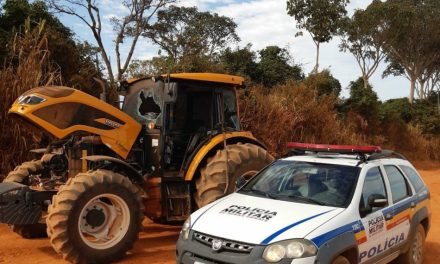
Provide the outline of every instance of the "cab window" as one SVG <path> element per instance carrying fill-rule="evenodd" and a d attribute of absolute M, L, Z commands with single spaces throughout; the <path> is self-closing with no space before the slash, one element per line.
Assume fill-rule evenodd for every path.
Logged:
<path fill-rule="evenodd" d="M 405 178 L 401 172 L 394 166 L 390 165 L 389 165 L 384 166 L 384 167 L 390 183 L 392 198 L 393 196 L 393 203 L 399 202 L 407 197 L 411 196 L 411 192 L 408 184 L 405 179 Z"/>
<path fill-rule="evenodd" d="M 379 168 L 380 167 L 375 167 L 368 170 L 366 175 L 362 191 L 361 201 L 359 207 L 361 215 L 364 216 L 369 213 L 374 212 L 382 208 L 376 207 L 370 208 L 369 201 L 370 197 L 380 198 L 379 197 L 386 199 L 387 195 L 384 182 L 383 177 Z"/>
<path fill-rule="evenodd" d="M 409 166 L 399 165 L 399 166 L 403 171 L 409 179 L 413 186 L 416 191 L 417 192 L 421 191 L 422 188 L 423 190 L 424 184 L 417 172 Z"/>

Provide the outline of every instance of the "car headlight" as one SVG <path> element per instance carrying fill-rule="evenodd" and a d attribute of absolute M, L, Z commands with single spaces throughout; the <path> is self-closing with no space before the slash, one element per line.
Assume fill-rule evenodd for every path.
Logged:
<path fill-rule="evenodd" d="M 182 229 L 180 233 L 181 235 L 184 240 L 188 240 L 191 226 L 191 219 L 189 216 L 188 218 L 184 223 L 182 227 Z"/>
<path fill-rule="evenodd" d="M 308 257 L 316 255 L 317 251 L 316 246 L 311 242 L 307 240 L 303 239 L 294 239 L 292 240 L 288 240 L 274 243 L 266 247 L 263 254 L 263 258 L 268 262 L 278 262 L 285 258 L 291 259 Z"/>

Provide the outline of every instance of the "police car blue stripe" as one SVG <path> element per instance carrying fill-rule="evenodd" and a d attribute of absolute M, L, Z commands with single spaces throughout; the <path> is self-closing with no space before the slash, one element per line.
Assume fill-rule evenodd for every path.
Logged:
<path fill-rule="evenodd" d="M 262 241 L 261 244 L 265 245 L 269 243 L 275 238 L 286 231 L 292 228 L 305 222 L 320 216 L 329 212 L 333 211 L 334 210 L 330 210 L 325 212 L 324 212 L 307 218 L 300 221 L 294 223 L 285 227 L 274 233 Z"/>
<path fill-rule="evenodd" d="M 331 239 L 342 234 L 348 232 L 352 232 L 353 234 L 353 225 L 357 224 L 360 222 L 356 221 L 349 224 L 345 225 L 333 230 L 323 234 L 319 236 L 312 239 L 312 241 L 318 248 L 326 242 Z M 363 230 L 363 225 L 362 228 Z"/>
<path fill-rule="evenodd" d="M 402 212 L 411 207 L 411 203 L 416 202 L 418 202 L 413 197 L 402 203 L 396 203 L 398 204 L 394 205 L 394 214 L 396 215 L 401 212 Z"/>

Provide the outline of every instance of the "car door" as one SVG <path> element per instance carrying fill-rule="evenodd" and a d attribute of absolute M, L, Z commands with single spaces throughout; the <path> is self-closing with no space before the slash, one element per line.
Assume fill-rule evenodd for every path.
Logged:
<path fill-rule="evenodd" d="M 403 245 L 405 241 L 407 241 L 409 232 L 412 212 L 417 204 L 412 188 L 407 179 L 397 166 L 389 164 L 384 164 L 383 167 L 389 182 L 390 194 L 392 199 L 393 217 L 387 221 L 388 239 L 388 247 L 395 250 L 399 247 Z"/>
<path fill-rule="evenodd" d="M 374 262 L 375 259 L 381 258 L 388 250 L 386 242 L 387 236 L 387 230 L 386 225 L 387 219 L 392 219 L 392 208 L 390 205 L 390 198 L 388 194 L 386 184 L 380 166 L 373 166 L 366 171 L 359 207 L 359 211 L 364 231 L 361 236 L 357 235 L 359 254 L 359 263 L 365 263 Z M 386 200 L 386 204 L 381 207 L 373 207 L 369 206 L 369 197 L 382 197 Z"/>

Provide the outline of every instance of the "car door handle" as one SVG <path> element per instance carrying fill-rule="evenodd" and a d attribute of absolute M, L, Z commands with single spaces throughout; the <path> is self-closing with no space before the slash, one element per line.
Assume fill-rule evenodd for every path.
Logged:
<path fill-rule="evenodd" d="M 410 206 L 412 207 L 410 208 L 415 208 L 416 207 L 416 203 L 415 202 L 411 202 Z"/>
<path fill-rule="evenodd" d="M 391 214 L 386 214 L 385 217 L 386 220 L 391 220 L 393 217 L 393 215 Z"/>

